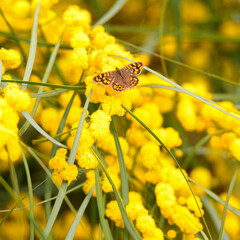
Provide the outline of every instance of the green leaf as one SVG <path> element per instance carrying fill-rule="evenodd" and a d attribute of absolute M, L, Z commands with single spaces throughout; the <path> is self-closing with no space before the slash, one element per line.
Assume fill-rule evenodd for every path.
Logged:
<path fill-rule="evenodd" d="M 114 121 L 114 119 L 113 119 L 110 124 L 110 128 L 112 133 L 114 137 L 116 147 L 118 156 L 119 163 L 120 169 L 121 178 L 122 190 L 122 196 L 125 208 L 128 203 L 129 199 L 128 193 L 129 195 L 129 189 L 127 177 L 125 162 L 124 161 L 122 151 L 119 140 L 117 132 Z"/>
<path fill-rule="evenodd" d="M 42 81 L 42 83 L 46 83 L 48 79 L 56 58 L 57 54 L 61 41 L 62 38 L 60 38 L 54 49 L 53 53 L 52 53 L 49 61 L 45 72 Z M 37 98 L 35 101 L 33 108 L 31 112 L 31 117 L 33 118 L 36 112 L 40 102 L 41 98 Z M 29 122 L 25 122 L 22 127 L 19 131 L 19 136 L 21 136 L 25 133 L 27 129 L 30 125 L 30 123 Z M 38 91 L 38 93 L 42 93 L 44 89 L 44 86 L 41 86 Z"/>
<path fill-rule="evenodd" d="M 70 228 L 66 237 L 66 239 L 71 240 L 73 239 L 77 228 L 81 219 L 92 196 L 92 194 L 95 188 L 95 185 L 90 191 L 83 201 L 78 211 Z"/>
<path fill-rule="evenodd" d="M 231 194 L 235 183 L 236 183 L 237 175 L 239 167 L 239 163 L 238 162 L 233 176 L 228 190 L 227 197 L 224 208 L 222 217 L 221 224 L 220 228 L 219 235 L 218 239 L 221 240 L 223 239 L 223 235 L 224 225 L 226 218 L 228 206 Z"/>
<path fill-rule="evenodd" d="M 54 96 L 59 95 L 70 90 L 66 89 L 57 89 L 59 90 L 54 90 L 47 92 L 32 94 L 29 96 L 32 98 L 45 98 Z"/>
<path fill-rule="evenodd" d="M 34 120 L 29 114 L 27 111 L 23 111 L 22 114 L 33 127 L 42 135 L 48 139 L 48 140 L 57 145 L 64 148 L 66 148 L 68 147 L 64 145 L 57 141 L 45 132 Z"/>
<path fill-rule="evenodd" d="M 99 215 L 101 228 L 103 229 L 105 239 L 108 240 L 113 240 L 113 239 L 110 228 L 108 222 L 105 218 L 105 209 L 103 199 L 102 191 L 100 186 L 100 182 L 99 169 L 97 166 L 95 169 L 95 181 L 96 189 L 97 197 L 96 195 L 98 209 L 98 213 Z"/>
<path fill-rule="evenodd" d="M 31 176 L 29 168 L 28 163 L 23 152 L 22 153 L 22 157 L 26 173 L 28 186 L 29 199 L 30 203 L 30 215 L 32 219 L 34 219 L 34 215 L 33 200 L 33 192 L 32 185 Z M 32 221 L 30 221 L 30 240 L 34 240 L 34 225 Z"/>
<path fill-rule="evenodd" d="M 33 66 L 35 58 L 37 42 L 37 33 L 38 21 L 38 17 L 40 9 L 40 4 L 38 4 L 37 8 L 36 8 L 33 25 L 31 37 L 30 49 L 28 59 L 27 64 L 24 75 L 23 80 L 25 81 L 29 81 Z M 23 84 L 22 86 L 22 90 L 25 91 L 27 86 L 28 85 Z"/>

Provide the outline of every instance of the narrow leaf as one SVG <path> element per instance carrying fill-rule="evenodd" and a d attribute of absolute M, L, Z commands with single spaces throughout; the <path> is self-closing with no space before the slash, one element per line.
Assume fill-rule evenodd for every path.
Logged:
<path fill-rule="evenodd" d="M 37 33 L 38 21 L 38 17 L 40 9 L 40 4 L 38 4 L 35 14 L 34 19 L 32 31 L 31 37 L 30 48 L 29 55 L 26 68 L 23 79 L 25 81 L 29 81 L 33 66 L 35 58 L 37 42 Z M 28 85 L 23 84 L 22 86 L 22 90 L 25 91 L 27 86 Z"/>
<path fill-rule="evenodd" d="M 95 169 L 95 173 L 96 191 L 97 195 L 96 200 L 97 198 L 98 213 L 99 215 L 101 228 L 103 229 L 104 235 L 106 240 L 113 240 L 113 239 L 110 228 L 108 222 L 105 218 L 105 209 L 103 199 L 102 191 L 100 186 L 100 182 L 99 169 L 97 166 Z"/>
<path fill-rule="evenodd" d="M 53 138 L 44 131 L 34 120 L 29 114 L 27 111 L 23 111 L 22 113 L 23 115 L 27 120 L 39 133 L 45 137 L 50 141 L 59 146 L 63 148 L 67 148 L 68 147 L 60 143 Z"/>
<path fill-rule="evenodd" d="M 66 237 L 66 239 L 71 240 L 73 239 L 76 231 L 77 227 L 78 226 L 81 219 L 92 196 L 92 194 L 95 188 L 95 185 L 90 191 L 83 201 L 78 211 L 70 228 Z"/>

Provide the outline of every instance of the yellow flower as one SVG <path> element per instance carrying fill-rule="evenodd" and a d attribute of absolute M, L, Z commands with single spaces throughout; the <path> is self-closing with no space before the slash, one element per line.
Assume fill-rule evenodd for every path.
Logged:
<path fill-rule="evenodd" d="M 21 112 L 27 109 L 30 105 L 30 98 L 29 94 L 19 89 L 19 87 L 15 84 L 9 84 L 9 85 L 5 87 L 3 91 L 4 93 L 4 98 L 8 103 L 14 109 L 19 112 Z"/>
<path fill-rule="evenodd" d="M 141 147 L 139 159 L 140 159 L 143 165 L 144 166 L 148 169 L 152 169 L 153 168 L 159 163 L 160 159 L 159 160 L 160 154 L 160 149 L 158 145 L 154 142 L 148 142 Z"/>
<path fill-rule="evenodd" d="M 136 227 L 142 234 L 146 235 L 151 234 L 152 229 L 156 228 L 156 225 L 154 219 L 149 215 L 143 215 L 139 216 L 136 220 Z"/>
<path fill-rule="evenodd" d="M 62 107 L 67 107 L 68 104 L 73 94 L 73 91 L 67 91 L 69 92 L 65 92 L 59 95 L 58 99 L 57 99 L 59 103 Z M 72 106 L 79 106 L 77 107 L 81 106 L 81 101 L 79 95 L 76 95 L 72 104 Z"/>
<path fill-rule="evenodd" d="M 173 207 L 176 203 L 176 197 L 175 197 L 173 188 L 168 184 L 162 183 L 158 183 L 155 188 L 155 192 L 157 204 L 160 208 L 161 209 L 167 209 Z"/>
<path fill-rule="evenodd" d="M 56 154 L 49 162 L 49 168 L 54 170 L 52 174 L 52 179 L 54 183 L 58 186 L 61 186 L 61 184 L 63 180 L 68 181 L 68 184 L 69 186 L 72 181 L 77 179 L 78 171 L 77 166 L 72 164 L 70 165 L 66 162 L 66 158 L 67 150 L 62 148 L 59 148 L 56 153 Z"/>
<path fill-rule="evenodd" d="M 139 217 L 143 215 L 147 215 L 148 214 L 148 210 L 146 209 L 145 208 L 142 204 L 142 203 L 135 201 L 129 201 L 129 202 L 126 207 L 126 211 L 129 218 L 133 221 L 134 221 Z"/>
<path fill-rule="evenodd" d="M 83 186 L 83 190 L 85 194 L 88 194 L 90 191 L 95 185 L 95 171 L 93 170 L 89 170 L 86 174 L 86 180 L 84 185 Z M 93 195 L 92 196 L 96 197 L 96 188 L 93 192 Z"/>
<path fill-rule="evenodd" d="M 92 114 L 91 117 L 89 130 L 90 130 L 92 134 L 95 139 L 99 139 L 103 138 L 108 134 L 110 130 L 109 131 L 110 120 L 111 122 L 111 117 L 105 113 L 105 112 L 101 110 L 98 110 Z"/>
<path fill-rule="evenodd" d="M 143 107 L 137 108 L 133 111 L 135 115 L 139 118 L 151 129 L 159 128 L 162 124 L 163 122 L 163 118 L 158 109 L 157 105 L 154 103 L 147 103 L 142 106 Z M 140 125 L 137 121 L 133 121 L 132 124 L 139 127 Z"/>
<path fill-rule="evenodd" d="M 76 158 L 77 162 L 79 166 L 79 167 L 87 169 L 94 169 L 98 166 L 98 162 L 96 158 L 90 149 L 80 148 L 79 147 L 77 153 Z"/>
<path fill-rule="evenodd" d="M 78 169 L 76 165 L 72 164 L 69 165 L 63 170 L 63 174 L 62 175 L 64 180 L 67 181 L 68 181 L 68 185 L 70 185 L 71 182 L 77 179 L 78 171 Z"/>
<path fill-rule="evenodd" d="M 199 1 L 184 1 L 182 5 L 181 6 L 181 12 L 182 12 L 181 16 L 182 16 L 184 21 L 190 23 L 195 23 L 204 22 L 208 19 L 210 14 L 208 9 L 206 5 L 203 2 Z"/>
<path fill-rule="evenodd" d="M 87 52 L 85 48 L 81 47 L 77 47 L 79 48 L 74 48 L 71 56 L 71 61 L 73 65 L 80 67 L 83 69 L 87 69 L 89 67 L 88 58 L 89 57 Z"/>
<path fill-rule="evenodd" d="M 154 130 L 154 132 L 165 145 L 168 149 L 172 149 L 172 148 L 180 146 L 182 144 L 182 140 L 179 135 L 179 134 L 176 130 L 171 127 L 167 127 L 169 128 L 162 128 Z"/>
<path fill-rule="evenodd" d="M 127 132 L 126 133 L 128 142 L 131 144 L 135 145 L 137 147 L 144 145 L 147 141 L 147 139 L 145 135 L 145 134 L 142 129 L 132 126 L 133 127 L 128 128 Z"/>
<path fill-rule="evenodd" d="M 89 46 L 90 45 L 90 41 L 88 35 L 86 33 L 82 32 L 77 32 L 75 33 L 74 33 L 72 37 L 70 39 L 70 45 L 74 48 L 83 48 L 81 47 L 85 48 Z"/>
<path fill-rule="evenodd" d="M 212 175 L 210 171 L 207 168 L 203 167 L 200 166 L 193 169 L 190 174 L 190 177 L 195 181 L 205 188 L 209 190 L 211 189 L 212 181 Z M 198 186 L 194 184 L 192 184 L 194 191 L 197 195 L 204 195 L 205 193 L 205 191 L 201 188 Z"/>
<path fill-rule="evenodd" d="M 56 134 L 59 124 L 61 120 L 61 117 L 59 111 L 55 108 L 50 107 L 42 110 L 40 118 L 40 122 L 42 126 L 45 130 L 50 132 L 51 134 L 52 135 Z"/>
<path fill-rule="evenodd" d="M 115 115 L 115 114 L 119 116 L 123 116 L 125 113 L 125 109 L 123 109 L 121 105 L 122 103 L 120 99 L 115 97 L 116 96 L 106 96 L 103 100 L 102 104 L 102 108 L 104 112 L 105 112 L 110 116 Z"/>
<path fill-rule="evenodd" d="M 31 9 L 30 3 L 26 0 L 18 0 L 20 1 L 16 1 L 13 6 L 12 10 L 14 14 L 17 18 L 21 18 L 23 19 L 27 17 L 27 16 L 30 12 L 30 7 Z"/>
<path fill-rule="evenodd" d="M 116 226 L 122 228 L 124 227 L 124 221 L 123 221 L 121 213 L 119 209 L 118 204 L 116 200 L 112 201 L 111 200 L 108 204 L 107 202 L 105 213 L 107 217 L 113 221 L 114 221 Z"/>
<path fill-rule="evenodd" d="M 70 5 L 66 10 L 63 15 L 63 19 L 66 24 L 69 25 L 76 26 L 80 26 L 84 28 L 84 30 L 88 30 L 90 28 L 91 20 L 91 15 L 87 10 L 83 10 L 81 9 L 76 5 Z"/>
<path fill-rule="evenodd" d="M 92 38 L 92 43 L 97 49 L 101 49 L 106 48 L 104 47 L 111 45 L 109 44 L 115 43 L 115 38 L 112 36 L 108 34 L 104 31 L 104 28 L 103 28 L 96 27 L 92 29 L 90 35 Z M 98 29 L 96 30 L 95 28 L 96 28 Z"/>
<path fill-rule="evenodd" d="M 240 138 L 235 138 L 237 139 L 234 139 L 230 145 L 229 152 L 230 150 L 230 152 L 233 156 L 234 157 L 239 161 L 240 161 Z"/>
<path fill-rule="evenodd" d="M 164 236 L 162 230 L 156 227 L 152 229 L 151 230 L 151 231 L 146 234 L 147 233 L 143 233 L 143 240 L 164 240 Z"/>
<path fill-rule="evenodd" d="M 175 230 L 171 229 L 169 231 L 168 229 L 167 235 L 170 239 L 174 239 L 176 236 L 177 235 Z"/>
<path fill-rule="evenodd" d="M 17 126 L 19 119 L 18 115 L 14 109 L 7 103 L 7 101 L 0 96 L 0 149 L 0 159 L 8 161 L 9 157 L 13 162 L 19 159 L 21 155 L 21 148 L 18 141 L 19 141 L 18 134 L 18 126 Z"/>
<path fill-rule="evenodd" d="M 1 48 L 0 51 L 0 59 L 3 63 L 4 68 L 9 69 L 7 68 L 13 69 L 18 67 L 21 63 L 21 56 L 18 51 L 12 49 L 6 50 L 8 49 Z"/>
<path fill-rule="evenodd" d="M 189 100 L 181 100 L 178 102 L 177 109 L 177 115 L 176 113 L 178 120 L 179 120 L 186 131 L 194 131 L 196 127 L 197 123 L 196 107 L 195 106 L 193 102 Z"/>
<path fill-rule="evenodd" d="M 196 216 L 200 218 L 201 217 L 201 213 L 203 214 L 203 208 L 202 210 L 203 205 L 199 197 L 197 196 L 196 195 L 194 199 L 193 195 L 190 195 L 186 200 L 187 208 L 195 213 Z M 199 205 L 199 207 L 201 211 L 201 212 L 199 211 L 198 207 Z M 197 207 L 196 200 L 198 204 L 198 205 Z"/>
<path fill-rule="evenodd" d="M 119 190 L 121 183 L 121 182 L 118 175 L 118 170 L 113 166 L 111 166 L 107 168 L 107 171 L 110 176 L 110 177 L 112 180 L 117 190 L 118 188 Z M 106 175 L 104 174 L 101 181 L 101 187 L 103 191 L 107 193 L 112 192 L 113 192 L 113 189 L 111 184 L 108 179 Z"/>

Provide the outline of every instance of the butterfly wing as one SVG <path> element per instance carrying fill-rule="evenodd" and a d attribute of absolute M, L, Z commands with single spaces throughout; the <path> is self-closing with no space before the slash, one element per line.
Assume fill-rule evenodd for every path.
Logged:
<path fill-rule="evenodd" d="M 121 71 L 126 71 L 131 74 L 137 75 L 140 74 L 143 68 L 143 63 L 141 62 L 135 62 L 130 64 L 129 64 L 125 66 L 122 69 L 121 67 Z"/>
<path fill-rule="evenodd" d="M 123 91 L 127 90 L 127 86 L 122 80 L 120 75 L 116 75 L 116 78 L 112 81 L 111 86 L 113 90 L 121 92 L 122 91 Z"/>
<path fill-rule="evenodd" d="M 108 71 L 110 72 L 106 72 L 99 74 L 93 78 L 93 81 L 96 83 L 98 83 L 102 85 L 108 85 L 115 79 L 116 73 L 115 71 Z"/>
<path fill-rule="evenodd" d="M 135 87 L 136 87 L 139 82 L 139 81 L 138 77 L 132 74 L 130 75 L 130 79 L 128 83 L 128 88 L 131 89 Z"/>

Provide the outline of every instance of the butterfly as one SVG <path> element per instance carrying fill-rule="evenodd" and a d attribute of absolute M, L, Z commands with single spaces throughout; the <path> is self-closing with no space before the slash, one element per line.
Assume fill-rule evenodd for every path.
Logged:
<path fill-rule="evenodd" d="M 140 74 L 143 68 L 143 63 L 141 62 L 136 62 L 127 65 L 120 69 L 118 68 L 117 67 L 115 71 L 112 71 L 106 72 L 99 74 L 93 78 L 93 81 L 102 85 L 109 85 L 111 84 L 112 89 L 119 92 L 134 88 L 139 83 L 139 79 L 136 75 Z"/>

